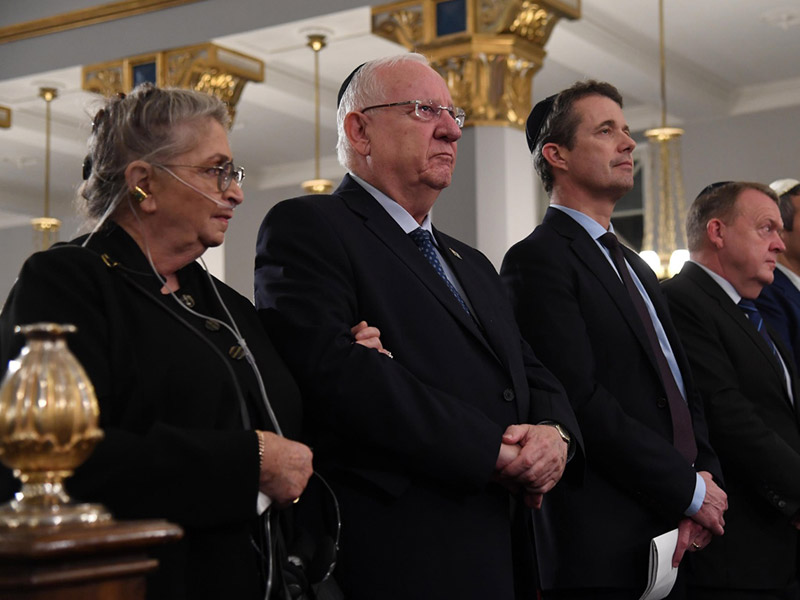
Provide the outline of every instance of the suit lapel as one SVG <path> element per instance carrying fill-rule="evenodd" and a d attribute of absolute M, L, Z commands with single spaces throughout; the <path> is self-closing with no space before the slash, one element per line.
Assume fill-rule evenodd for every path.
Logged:
<path fill-rule="evenodd" d="M 682 377 L 687 397 L 691 394 L 690 388 L 693 384 L 689 362 L 678 333 L 673 323 L 669 308 L 654 272 L 632 251 L 625 248 L 626 257 L 645 288 L 658 316 Z"/>
<path fill-rule="evenodd" d="M 789 277 L 776 267 L 774 284 L 780 289 L 791 304 L 795 312 L 800 313 L 800 291 L 789 278 Z M 787 360 L 787 355 L 791 356 L 791 353 L 781 349 L 782 356 L 791 374 L 790 380 L 795 384 L 799 375 L 796 371 L 794 360 Z M 793 385 L 793 392 L 795 415 L 800 424 L 800 398 L 798 398 L 798 389 L 796 385 Z M 770 330 L 770 334 L 775 339 L 779 339 L 779 336 Z"/>
<path fill-rule="evenodd" d="M 800 310 L 800 291 L 792 282 L 781 270 L 776 268 L 774 272 L 774 281 L 773 285 L 777 287 L 794 307 L 798 310 Z"/>
<path fill-rule="evenodd" d="M 457 278 L 469 301 L 480 328 L 472 318 L 466 317 L 473 333 L 480 336 L 482 340 L 493 353 L 501 364 L 508 366 L 508 351 L 506 347 L 507 340 L 498 326 L 497 308 L 491 296 L 486 290 L 498 284 L 482 279 L 478 270 L 471 262 L 472 252 L 468 252 L 458 241 L 440 232 L 434 228 L 434 232 L 441 253 Z M 461 246 L 463 251 L 458 251 Z"/>
<path fill-rule="evenodd" d="M 458 279 L 482 327 L 480 331 L 482 340 L 498 361 L 511 376 L 514 388 L 518 390 L 529 389 L 525 370 L 512 367 L 511 358 L 519 349 L 521 337 L 515 321 L 511 319 L 511 330 L 508 325 L 509 321 L 504 315 L 503 310 L 507 310 L 506 315 L 511 314 L 511 308 L 493 269 L 479 268 L 474 263 L 475 250 L 440 232 L 435 231 L 440 251 Z M 517 395 L 518 417 L 522 423 L 528 420 L 529 405 L 525 395 Z"/>
<path fill-rule="evenodd" d="M 789 380 L 792 387 L 791 399 L 787 396 L 787 401 L 790 401 L 791 408 L 800 425 L 800 410 L 797 386 L 795 385 L 797 381 L 797 375 L 791 353 L 785 345 L 779 335 L 764 321 L 765 326 L 782 359 L 789 376 Z M 779 370 L 784 389 L 786 389 L 785 377 L 782 368 Z"/>
<path fill-rule="evenodd" d="M 424 285 L 441 305 L 467 330 L 480 341 L 490 352 L 494 353 L 474 321 L 463 309 L 445 283 L 426 259 L 413 241 L 371 195 L 347 175 L 335 193 L 340 196 L 348 207 L 364 219 L 364 226 L 374 234 L 390 252 L 397 256 Z M 463 286 L 463 280 L 458 270 L 454 270 L 459 278 Z M 440 246 L 441 253 L 450 251 Z"/>
<path fill-rule="evenodd" d="M 681 340 L 673 324 L 669 309 L 655 274 L 649 266 L 633 251 L 623 246 L 623 251 L 627 260 L 643 285 L 652 304 L 666 336 L 682 378 L 686 395 L 690 396 L 691 374 L 688 358 L 684 352 Z"/>
<path fill-rule="evenodd" d="M 750 339 L 758 348 L 770 364 L 787 392 L 785 378 L 782 366 L 775 356 L 766 341 L 749 320 L 744 313 L 733 301 L 730 297 L 702 268 L 690 262 L 685 264 L 680 274 L 688 276 L 708 295 L 716 300 L 720 307 L 731 319 Z M 770 332 L 771 336 L 774 342 L 777 336 Z"/>
<path fill-rule="evenodd" d="M 570 248 L 580 261 L 584 263 L 604 287 L 613 301 L 617 306 L 622 317 L 631 329 L 650 361 L 655 371 L 659 373 L 658 365 L 643 325 L 624 285 L 618 274 L 611 265 L 595 242 L 582 226 L 569 216 L 556 209 L 548 208 L 544 222 L 549 223 L 562 235 L 571 239 Z"/>

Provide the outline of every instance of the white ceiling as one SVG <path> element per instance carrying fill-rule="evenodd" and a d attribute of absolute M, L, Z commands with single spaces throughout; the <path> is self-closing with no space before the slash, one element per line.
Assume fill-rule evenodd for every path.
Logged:
<path fill-rule="evenodd" d="M 370 8 L 364 7 L 311 19 L 215 38 L 214 42 L 255 56 L 266 62 L 266 81 L 262 84 L 247 84 L 239 105 L 230 140 L 238 161 L 247 168 L 247 189 L 293 185 L 313 176 L 313 59 L 311 50 L 305 46 L 306 34 L 320 31 L 329 35 L 328 46 L 320 54 L 322 98 L 322 175 L 336 179 L 342 172 L 335 159 L 335 95 L 341 82 L 354 66 L 370 58 L 397 53 L 404 50 L 370 33 Z M 665 0 L 669 124 L 676 125 L 800 104 L 800 0 Z M 51 195 L 54 214 L 67 214 L 77 186 L 96 98 L 80 89 L 80 64 L 67 68 L 0 81 L 0 104 L 13 108 L 13 127 L 0 130 L 0 227 L 16 226 L 41 213 L 43 195 L 45 104 L 38 96 L 39 86 L 56 86 L 61 94 L 52 104 L 53 121 Z M 634 132 L 660 124 L 657 0 L 582 0 L 582 19 L 558 23 L 548 44 L 545 65 L 534 79 L 534 100 L 556 92 L 579 79 L 592 77 L 613 82 L 625 96 L 626 115 Z M 117 58 L 112 47 L 97 55 L 97 62 Z M 236 16 L 244 28 L 246 15 Z"/>

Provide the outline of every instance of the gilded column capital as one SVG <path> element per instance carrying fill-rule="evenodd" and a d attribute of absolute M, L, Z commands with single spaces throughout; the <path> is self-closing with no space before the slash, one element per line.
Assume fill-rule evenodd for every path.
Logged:
<path fill-rule="evenodd" d="M 169 86 L 196 90 L 216 96 L 228 106 L 232 119 L 235 114 L 235 109 L 245 85 L 249 81 L 260 82 L 264 80 L 264 63 L 260 60 L 211 43 L 206 43 L 86 66 L 82 70 L 82 86 L 85 90 L 108 96 L 118 92 L 129 93 L 140 81 L 151 81 L 160 87 Z"/>
<path fill-rule="evenodd" d="M 558 21 L 562 18 L 577 19 L 580 15 L 580 0 L 406 0 L 374 7 L 372 12 L 373 33 L 427 56 L 432 66 L 446 79 L 455 104 L 464 108 L 467 114 L 466 125 L 508 125 L 524 129 L 525 120 L 532 107 L 531 94 L 533 77 L 543 64 L 546 54 L 544 47 Z"/>

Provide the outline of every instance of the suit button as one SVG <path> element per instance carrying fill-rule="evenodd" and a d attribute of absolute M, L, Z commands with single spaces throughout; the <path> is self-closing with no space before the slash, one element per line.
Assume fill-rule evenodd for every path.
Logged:
<path fill-rule="evenodd" d="M 786 507 L 786 501 L 782 500 L 780 500 L 779 502 L 778 500 L 777 506 L 781 509 Z"/>
<path fill-rule="evenodd" d="M 191 308 L 195 306 L 195 301 L 193 297 L 189 294 L 184 294 L 180 296 L 181 303 L 182 302 L 183 302 L 185 306 Z"/>
<path fill-rule="evenodd" d="M 668 403 L 667 399 L 662 397 L 657 399 L 657 407 L 663 409 L 667 407 Z"/>
<path fill-rule="evenodd" d="M 515 394 L 513 390 L 509 388 L 505 389 L 503 393 L 503 397 L 505 401 L 510 402 L 514 400 L 515 398 Z"/>

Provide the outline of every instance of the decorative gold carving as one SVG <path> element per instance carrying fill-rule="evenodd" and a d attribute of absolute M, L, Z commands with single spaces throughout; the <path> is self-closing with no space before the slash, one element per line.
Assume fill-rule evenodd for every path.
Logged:
<path fill-rule="evenodd" d="M 479 16 L 479 31 L 486 33 L 513 33 L 528 41 L 543 45 L 549 38 L 552 29 L 560 15 L 542 2 L 534 2 L 530 0 L 519 0 L 512 2 L 505 0 L 482 0 Z"/>
<path fill-rule="evenodd" d="M 245 84 L 249 81 L 261 82 L 264 78 L 264 64 L 261 60 L 209 43 L 132 57 L 84 67 L 82 74 L 83 89 L 107 96 L 119 92 L 127 93 L 133 88 L 135 67 L 150 63 L 155 64 L 156 84 L 161 87 L 169 86 L 193 89 L 214 95 L 227 104 L 232 118 L 235 114 L 235 107 L 239 100 Z"/>
<path fill-rule="evenodd" d="M 373 21 L 373 33 L 402 45 L 410 49 L 415 48 L 422 41 L 423 33 L 423 18 L 421 10 L 402 9 L 390 12 Z"/>
<path fill-rule="evenodd" d="M 514 20 L 509 27 L 509 32 L 517 34 L 531 42 L 543 45 L 549 38 L 552 28 L 557 20 L 554 14 L 543 8 L 539 4 L 528 2 L 523 2 L 523 7 L 517 14 Z"/>
<path fill-rule="evenodd" d="M 102 66 L 96 65 L 90 68 L 84 68 L 82 79 L 83 79 L 83 89 L 100 94 L 106 97 L 124 89 L 123 80 L 123 70 L 121 65 L 117 64 L 113 64 L 108 66 Z"/>
<path fill-rule="evenodd" d="M 10 128 L 11 124 L 11 118 L 12 112 L 10 107 L 0 106 L 0 128 Z"/>
<path fill-rule="evenodd" d="M 440 36 L 436 35 L 436 5 L 440 0 L 408 0 L 372 8 L 373 33 L 428 56 L 432 65 L 447 82 L 455 104 L 464 108 L 467 114 L 466 125 L 510 125 L 522 129 L 532 106 L 531 97 L 533 76 L 541 68 L 546 54 L 544 47 L 556 23 L 562 18 L 574 19 L 580 17 L 580 0 L 565 3 L 557 0 L 466 0 L 466 31 Z"/>
<path fill-rule="evenodd" d="M 59 32 L 110 21 L 195 2 L 199 0 L 125 0 L 72 11 L 53 16 L 20 23 L 0 28 L 0 44 Z"/>
<path fill-rule="evenodd" d="M 235 115 L 235 107 L 239 99 L 245 83 L 241 78 L 225 73 L 214 67 L 206 67 L 202 65 L 195 65 L 189 71 L 185 87 L 215 96 L 228 105 L 232 120 Z"/>
<path fill-rule="evenodd" d="M 485 31 L 490 31 L 494 29 L 494 24 L 501 20 L 501 16 L 506 9 L 508 4 L 505 0 L 482 0 L 479 13 L 479 21 L 481 29 Z"/>
<path fill-rule="evenodd" d="M 469 125 L 511 125 L 522 129 L 531 107 L 531 87 L 533 76 L 542 63 L 503 54 L 466 55 L 433 61 L 433 66 L 442 76 L 448 84 L 455 105 L 461 106 L 467 112 Z"/>

